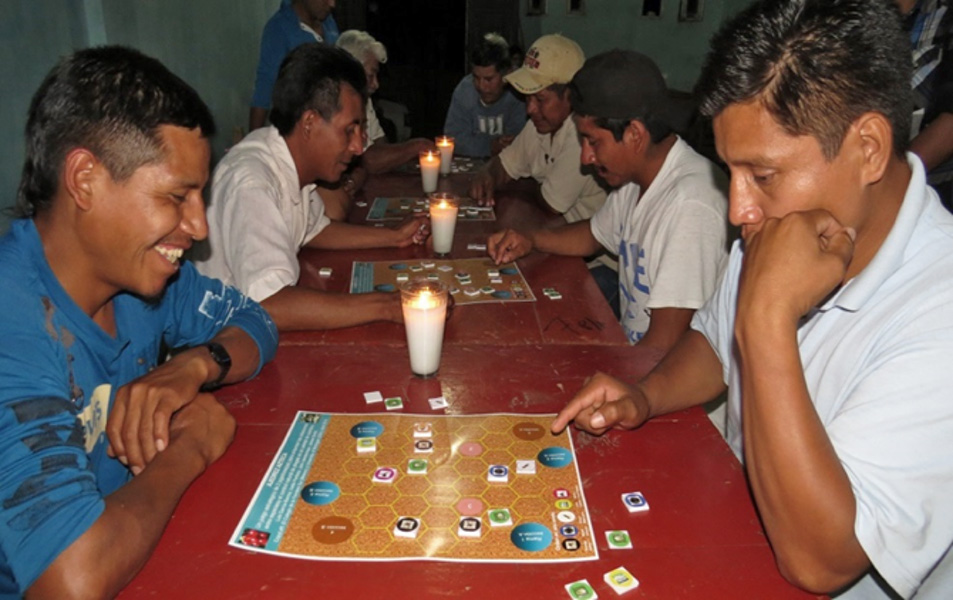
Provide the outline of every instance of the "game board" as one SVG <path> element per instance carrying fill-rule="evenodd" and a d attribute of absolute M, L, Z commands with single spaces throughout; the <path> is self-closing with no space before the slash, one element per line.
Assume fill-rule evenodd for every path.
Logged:
<path fill-rule="evenodd" d="M 353 262 L 350 293 L 365 293 L 373 291 L 394 292 L 402 283 L 417 278 L 437 280 L 446 283 L 457 305 L 497 302 L 527 302 L 537 300 L 515 261 L 496 266 L 488 257 L 461 259 L 438 259 L 418 261 L 397 261 Z"/>
<path fill-rule="evenodd" d="M 376 197 L 371 205 L 367 217 L 367 221 L 393 221 L 402 220 L 412 215 L 428 213 L 428 199 L 421 197 Z M 476 201 L 469 197 L 463 197 L 459 200 L 459 209 L 457 215 L 457 221 L 496 221 L 495 213 L 492 207 L 483 207 L 478 205 Z"/>
<path fill-rule="evenodd" d="M 235 547 L 286 556 L 319 560 L 420 560 L 503 562 L 547 562 L 595 560 L 599 555 L 570 437 L 566 432 L 554 437 L 548 429 L 554 415 L 495 414 L 466 416 L 391 414 L 331 414 L 300 411 L 229 543 Z"/>

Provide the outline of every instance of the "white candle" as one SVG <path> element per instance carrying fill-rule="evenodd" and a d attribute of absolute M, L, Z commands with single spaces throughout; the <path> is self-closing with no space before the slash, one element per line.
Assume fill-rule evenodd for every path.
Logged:
<path fill-rule="evenodd" d="M 421 152 L 419 156 L 419 161 L 424 194 L 436 191 L 441 161 L 440 154 L 430 151 L 426 152 Z"/>
<path fill-rule="evenodd" d="M 446 255 L 450 253 L 452 248 L 454 232 L 458 214 L 458 203 L 456 195 L 442 192 L 430 194 L 430 218 L 434 253 L 440 255 Z"/>
<path fill-rule="evenodd" d="M 448 291 L 446 286 L 440 282 L 418 280 L 409 283 L 401 288 L 402 309 L 409 352 L 411 369 L 414 374 L 421 377 L 435 376 L 439 368 L 448 299 Z"/>
<path fill-rule="evenodd" d="M 444 175 L 450 174 L 454 149 L 454 138 L 447 136 L 441 136 L 434 139 L 442 157 L 441 158 L 440 173 Z"/>

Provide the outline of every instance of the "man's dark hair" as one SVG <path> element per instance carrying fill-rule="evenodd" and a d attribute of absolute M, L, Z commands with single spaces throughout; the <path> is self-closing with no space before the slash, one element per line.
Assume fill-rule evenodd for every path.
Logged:
<path fill-rule="evenodd" d="M 511 59 L 509 47 L 505 39 L 497 34 L 492 33 L 484 35 L 470 53 L 470 60 L 471 66 L 485 67 L 494 66 L 500 74 L 505 74 L 510 70 L 511 64 Z"/>
<path fill-rule="evenodd" d="M 630 119 L 599 117 L 593 117 L 593 123 L 596 127 L 607 130 L 612 134 L 615 141 L 620 142 L 623 138 L 624 133 L 632 120 L 637 120 L 643 123 L 650 137 L 652 143 L 658 144 L 673 132 L 672 127 L 652 116 L 645 117 L 634 117 Z M 581 116 L 590 116 L 588 115 L 578 115 Z"/>
<path fill-rule="evenodd" d="M 902 157 L 908 143 L 912 105 L 910 87 L 912 64 L 909 40 L 902 32 L 899 13 L 894 0 L 763 0 L 747 8 L 717 33 L 695 92 L 701 97 L 700 110 L 707 116 L 714 117 L 731 104 L 757 99 L 786 131 L 793 135 L 811 135 L 818 140 L 826 157 L 831 160 L 836 155 L 851 124 L 865 112 L 882 113 L 892 124 L 894 152 Z"/>
<path fill-rule="evenodd" d="M 307 43 L 299 46 L 290 52 L 282 62 L 273 92 L 270 120 L 282 136 L 288 136 L 293 130 L 295 125 L 307 110 L 313 110 L 329 122 L 340 109 L 340 92 L 342 83 L 348 84 L 367 101 L 367 84 L 363 66 L 343 49 L 330 47 L 319 43 Z"/>
<path fill-rule="evenodd" d="M 26 156 L 18 192 L 16 214 L 23 217 L 32 216 L 49 208 L 57 189 L 59 177 L 66 155 L 73 149 L 86 148 L 103 163 L 115 181 L 124 181 L 142 165 L 161 160 L 163 153 L 159 131 L 161 125 L 171 125 L 190 129 L 199 128 L 203 137 L 213 136 L 215 128 L 211 113 L 196 91 L 156 60 L 132 49 L 118 46 L 106 46 L 81 50 L 61 60 L 44 79 L 31 101 L 25 130 Z"/>

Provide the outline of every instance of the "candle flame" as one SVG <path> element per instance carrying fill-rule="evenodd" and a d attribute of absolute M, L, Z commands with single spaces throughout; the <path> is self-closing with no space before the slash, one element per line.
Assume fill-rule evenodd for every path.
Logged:
<path fill-rule="evenodd" d="M 431 290 L 421 290 L 416 297 L 412 299 L 411 306 L 418 309 L 431 309 L 437 307 L 438 303 L 437 299 Z"/>

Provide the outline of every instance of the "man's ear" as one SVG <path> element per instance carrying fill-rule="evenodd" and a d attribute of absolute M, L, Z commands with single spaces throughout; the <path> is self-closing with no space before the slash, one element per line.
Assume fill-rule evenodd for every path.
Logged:
<path fill-rule="evenodd" d="M 878 112 L 869 112 L 860 116 L 851 127 L 858 148 L 861 154 L 863 162 L 861 174 L 865 184 L 870 184 L 881 180 L 888 165 L 894 153 L 892 127 L 886 116 Z"/>
<path fill-rule="evenodd" d="M 643 122 L 637 119 L 631 119 L 623 132 L 622 142 L 627 145 L 638 150 L 641 149 L 647 139 L 649 134 Z"/>
<path fill-rule="evenodd" d="M 70 151 L 65 157 L 61 178 L 61 184 L 69 197 L 80 210 L 89 210 L 92 205 L 95 193 L 96 179 L 103 176 L 109 177 L 108 169 L 86 148 L 77 148 Z"/>

